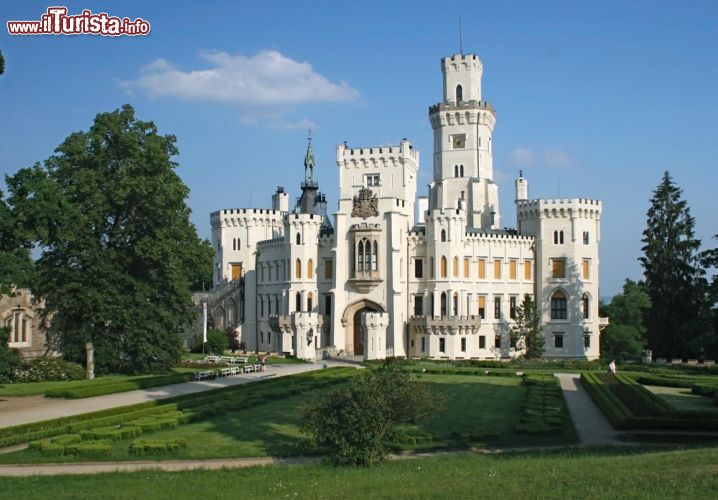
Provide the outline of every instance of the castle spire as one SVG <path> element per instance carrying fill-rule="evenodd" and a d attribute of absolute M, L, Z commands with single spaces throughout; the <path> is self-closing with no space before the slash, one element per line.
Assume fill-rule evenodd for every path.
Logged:
<path fill-rule="evenodd" d="M 308 184 L 314 183 L 314 177 L 315 161 L 312 146 L 311 129 L 309 129 L 308 144 L 304 162 L 305 172 L 305 182 Z"/>

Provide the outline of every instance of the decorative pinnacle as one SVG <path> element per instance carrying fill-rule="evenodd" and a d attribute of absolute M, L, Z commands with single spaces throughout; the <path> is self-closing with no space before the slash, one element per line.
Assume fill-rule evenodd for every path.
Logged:
<path fill-rule="evenodd" d="M 311 129 L 309 129 L 308 144 L 304 162 L 305 172 L 305 182 L 310 183 L 314 182 L 314 178 L 315 160 L 313 151 L 312 146 Z"/>

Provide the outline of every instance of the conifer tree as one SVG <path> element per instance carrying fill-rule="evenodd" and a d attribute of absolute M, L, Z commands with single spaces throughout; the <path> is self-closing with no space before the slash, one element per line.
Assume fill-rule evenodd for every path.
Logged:
<path fill-rule="evenodd" d="M 646 316 L 646 333 L 648 344 L 656 357 L 677 358 L 700 356 L 707 325 L 706 281 L 699 259 L 700 240 L 694 238 L 694 220 L 691 215 L 686 201 L 682 199 L 682 190 L 676 186 L 669 173 L 665 172 L 661 182 L 654 192 L 648 212 L 646 228 L 643 233 L 643 256 L 638 259 L 644 268 L 645 290 L 650 298 L 651 304 Z"/>
<path fill-rule="evenodd" d="M 540 314 L 531 296 L 525 295 L 521 305 L 516 308 L 516 313 L 515 324 L 511 331 L 511 339 L 518 349 L 525 349 L 524 357 L 528 359 L 536 359 L 541 357 L 544 352 L 544 340 L 540 318 Z"/>

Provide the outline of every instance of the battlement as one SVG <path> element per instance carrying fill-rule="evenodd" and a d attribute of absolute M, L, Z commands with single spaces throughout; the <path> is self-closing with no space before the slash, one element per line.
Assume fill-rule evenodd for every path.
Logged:
<path fill-rule="evenodd" d="M 373 230 L 375 231 L 378 230 L 380 231 L 382 227 L 382 224 L 377 224 L 362 222 L 363 223 L 354 224 L 350 226 L 350 230 L 368 231 Z"/>
<path fill-rule="evenodd" d="M 323 218 L 320 214 L 304 213 L 289 213 L 284 216 L 285 222 L 290 223 L 298 222 L 299 223 L 305 223 L 310 221 L 317 224 L 321 224 L 323 222 Z"/>
<path fill-rule="evenodd" d="M 428 210 L 425 213 L 425 218 L 427 222 L 432 219 L 443 218 L 457 218 L 466 219 L 466 211 L 462 209 L 436 209 Z"/>
<path fill-rule="evenodd" d="M 477 232 L 466 232 L 465 235 L 467 241 L 485 241 L 508 242 L 518 242 L 528 244 L 532 244 L 536 239 L 532 236 L 527 236 L 510 233 L 492 233 L 479 231 Z"/>
<path fill-rule="evenodd" d="M 482 70 L 482 60 L 475 54 L 456 54 L 445 57 L 441 60 L 442 71 L 465 71 L 471 69 L 475 69 Z"/>
<path fill-rule="evenodd" d="M 401 159 L 410 158 L 416 162 L 419 160 L 419 152 L 415 150 L 408 140 L 404 139 L 399 145 L 392 145 L 368 147 L 352 148 L 348 147 L 345 143 L 337 146 L 337 163 L 363 160 L 386 161 L 392 159 L 396 161 Z"/>
<path fill-rule="evenodd" d="M 225 226 L 244 226 L 274 222 L 280 222 L 286 213 L 280 210 L 266 209 L 257 209 L 248 208 L 238 209 L 224 209 L 212 212 L 210 215 L 210 222 L 213 229 L 220 227 L 223 222 Z"/>
<path fill-rule="evenodd" d="M 276 247 L 283 247 L 285 243 L 285 237 L 277 237 L 268 240 L 264 240 L 257 242 L 257 249 L 266 249 Z"/>
<path fill-rule="evenodd" d="M 574 198 L 570 199 L 550 199 L 520 200 L 516 201 L 518 218 L 523 220 L 535 218 L 542 216 L 550 217 L 554 218 L 559 217 L 569 217 L 596 218 L 600 216 L 602 208 L 602 202 L 598 200 L 579 198 Z"/>
<path fill-rule="evenodd" d="M 451 111 L 462 111 L 478 109 L 488 111 L 495 116 L 496 114 L 495 109 L 490 102 L 481 100 L 472 100 L 468 101 L 462 101 L 457 104 L 452 101 L 448 103 L 440 103 L 429 106 L 429 114 L 432 115 L 438 112 Z"/>

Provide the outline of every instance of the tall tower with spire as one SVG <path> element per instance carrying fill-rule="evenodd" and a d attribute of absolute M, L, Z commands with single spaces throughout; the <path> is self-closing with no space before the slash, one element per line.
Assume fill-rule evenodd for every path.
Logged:
<path fill-rule="evenodd" d="M 316 163 L 312 146 L 311 130 L 310 132 L 307 149 L 304 161 L 305 176 L 301 186 L 302 193 L 298 200 L 295 212 L 321 215 L 324 219 L 322 227 L 323 231 L 331 231 L 332 226 L 327 216 L 325 195 L 319 191 L 319 185 L 315 178 Z"/>

